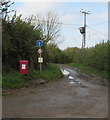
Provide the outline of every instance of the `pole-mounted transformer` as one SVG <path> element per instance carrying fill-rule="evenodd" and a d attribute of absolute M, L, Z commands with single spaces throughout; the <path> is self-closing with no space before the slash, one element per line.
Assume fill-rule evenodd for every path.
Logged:
<path fill-rule="evenodd" d="M 80 27 L 79 29 L 81 34 L 85 34 L 85 27 Z"/>

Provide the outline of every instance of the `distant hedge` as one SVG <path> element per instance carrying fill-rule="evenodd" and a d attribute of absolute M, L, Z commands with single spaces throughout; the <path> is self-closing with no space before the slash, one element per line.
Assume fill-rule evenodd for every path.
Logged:
<path fill-rule="evenodd" d="M 75 47 L 68 48 L 62 51 L 55 45 L 49 45 L 49 51 L 48 49 L 49 55 L 49 59 L 51 62 L 60 63 L 74 63 L 81 64 L 92 67 L 93 68 L 104 71 L 110 71 L 109 60 L 110 60 L 110 56 L 108 52 L 110 48 L 110 44 L 109 39 L 107 42 L 103 42 L 99 44 L 98 43 L 95 47 L 87 48 L 83 49 Z"/>

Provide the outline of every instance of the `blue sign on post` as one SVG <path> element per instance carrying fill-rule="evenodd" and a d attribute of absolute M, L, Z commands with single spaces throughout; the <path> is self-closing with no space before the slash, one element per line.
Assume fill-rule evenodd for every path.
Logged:
<path fill-rule="evenodd" d="M 41 46 L 43 45 L 42 40 L 37 40 L 36 42 L 36 46 L 40 47 Z"/>

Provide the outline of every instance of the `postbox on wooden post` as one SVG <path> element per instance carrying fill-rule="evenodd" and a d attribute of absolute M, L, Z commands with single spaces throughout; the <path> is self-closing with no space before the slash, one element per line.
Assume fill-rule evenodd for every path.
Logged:
<path fill-rule="evenodd" d="M 20 74 L 28 74 L 28 60 L 20 60 Z"/>

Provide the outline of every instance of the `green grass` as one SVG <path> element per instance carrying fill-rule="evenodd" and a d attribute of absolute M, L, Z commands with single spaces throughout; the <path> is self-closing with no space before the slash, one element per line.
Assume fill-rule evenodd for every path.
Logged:
<path fill-rule="evenodd" d="M 52 81 L 57 80 L 62 77 L 63 77 L 63 75 L 60 70 L 56 64 L 51 64 L 53 63 L 49 64 L 48 69 L 46 70 L 44 70 L 40 73 L 39 71 L 33 70 L 29 70 L 29 73 L 27 75 L 23 75 L 19 74 L 19 72 L 14 70 L 8 73 L 3 73 L 2 76 L 2 88 L 5 89 L 19 88 L 24 87 L 28 85 L 28 82 L 26 81 L 32 80 L 36 80 L 42 78 L 40 79 L 44 79 L 48 81 Z"/>
<path fill-rule="evenodd" d="M 40 74 L 39 71 L 30 69 L 29 71 L 28 69 L 28 74 L 21 75 L 23 76 L 21 77 L 27 81 L 30 80 L 36 80 L 40 78 Z"/>
<path fill-rule="evenodd" d="M 100 76 L 103 78 L 108 79 L 108 72 L 95 69 L 88 66 L 83 65 L 81 64 L 71 63 L 68 65 L 75 67 L 79 69 L 84 73 L 91 75 Z"/>
<path fill-rule="evenodd" d="M 20 75 L 17 71 L 13 71 L 9 73 L 3 73 L 2 78 L 2 88 L 5 89 L 14 88 L 18 88 L 22 87 L 26 85 L 26 80 L 24 79 L 23 78 L 21 74 Z"/>
<path fill-rule="evenodd" d="M 51 63 L 50 65 L 49 63 L 49 68 L 46 70 L 42 71 L 41 76 L 41 78 L 49 81 L 58 80 L 58 79 L 63 77 L 63 74 L 62 73 L 56 64 Z"/>

